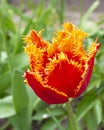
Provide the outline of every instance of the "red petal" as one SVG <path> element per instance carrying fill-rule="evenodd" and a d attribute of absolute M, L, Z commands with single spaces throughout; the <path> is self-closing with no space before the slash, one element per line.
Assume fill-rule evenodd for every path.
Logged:
<path fill-rule="evenodd" d="M 28 83 L 37 95 L 44 101 L 49 104 L 56 104 L 63 103 L 69 100 L 68 99 L 68 98 L 61 93 L 56 91 L 50 87 L 45 87 L 41 85 L 39 81 L 37 81 L 33 74 L 31 74 L 28 72 L 25 73 L 25 78 L 26 78 Z"/>
<path fill-rule="evenodd" d="M 90 60 L 92 61 L 89 62 L 89 66 L 87 71 L 85 75 L 80 88 L 76 94 L 75 97 L 77 97 L 83 93 L 83 92 L 86 88 L 87 87 L 90 80 L 93 68 L 94 64 L 94 58 Z"/>
<path fill-rule="evenodd" d="M 91 47 L 93 47 L 90 53 L 89 62 L 88 64 L 89 66 L 86 72 L 86 74 L 85 74 L 82 82 L 80 88 L 75 96 L 76 97 L 80 95 L 82 92 L 83 94 L 83 92 L 86 88 L 87 87 L 90 80 L 93 68 L 94 64 L 94 59 L 97 52 L 100 46 L 100 44 L 95 42 L 94 44 L 93 42 L 93 46 Z"/>
<path fill-rule="evenodd" d="M 37 48 L 42 47 L 43 47 L 43 48 L 47 46 L 48 43 L 42 40 L 40 34 L 38 33 L 34 30 L 32 30 L 29 35 L 30 36 L 27 36 L 24 38 L 26 43 L 31 44 L 33 44 L 37 46 Z"/>
<path fill-rule="evenodd" d="M 77 88 L 77 87 L 82 79 L 81 74 L 82 76 L 81 70 L 77 67 L 79 66 L 75 66 L 73 62 L 73 65 L 72 63 L 68 63 L 68 62 L 69 61 L 65 60 L 57 64 L 54 70 L 48 74 L 48 83 L 46 83 L 50 86 L 51 86 L 59 91 L 63 92 L 67 95 L 69 96 L 67 97 L 74 97 L 75 95 L 75 91 Z"/>

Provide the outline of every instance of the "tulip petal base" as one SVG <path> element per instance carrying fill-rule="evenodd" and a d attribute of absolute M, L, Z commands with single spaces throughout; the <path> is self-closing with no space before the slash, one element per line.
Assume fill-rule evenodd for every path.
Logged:
<path fill-rule="evenodd" d="M 26 43 L 27 43 L 25 47 L 25 51 L 29 57 L 30 61 L 30 70 L 26 72 L 25 72 L 24 76 L 27 82 L 38 96 L 44 101 L 49 104 L 58 104 L 63 103 L 68 101 L 68 98 L 74 98 L 80 95 L 86 88 L 89 82 L 91 75 L 94 63 L 94 59 L 97 52 L 100 46 L 100 44 L 96 41 L 90 45 L 89 49 L 87 50 L 88 54 L 84 49 L 83 44 L 84 37 L 85 38 L 89 35 L 80 29 L 78 29 L 71 23 L 64 23 L 64 30 L 60 31 L 57 32 L 55 37 L 52 40 L 52 44 L 46 41 L 41 38 L 41 32 L 38 32 L 38 33 L 34 30 L 31 31 L 29 35 L 24 38 Z"/>

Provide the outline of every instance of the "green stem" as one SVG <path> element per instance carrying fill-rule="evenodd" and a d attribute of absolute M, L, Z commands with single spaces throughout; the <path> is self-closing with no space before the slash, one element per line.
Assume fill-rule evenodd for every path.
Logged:
<path fill-rule="evenodd" d="M 70 130 L 79 130 L 77 128 L 77 123 L 72 109 L 70 102 L 67 102 L 66 105 L 67 110 L 68 114 L 68 118 L 69 122 L 68 121 L 69 125 L 68 123 L 68 130 L 69 130 L 69 128 L 71 126 L 72 129 L 70 129 Z"/>

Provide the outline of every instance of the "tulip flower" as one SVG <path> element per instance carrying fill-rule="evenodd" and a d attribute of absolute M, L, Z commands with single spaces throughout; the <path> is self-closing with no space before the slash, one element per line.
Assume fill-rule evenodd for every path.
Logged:
<path fill-rule="evenodd" d="M 80 29 L 76 28 L 74 24 L 67 22 L 69 23 L 64 23 L 64 29 L 56 33 L 55 37 L 53 37 L 52 42 L 53 43 L 50 43 L 46 41 L 41 38 L 41 32 L 37 32 L 34 30 L 31 31 L 29 35 L 24 38 L 26 43 L 25 50 L 25 51 L 29 57 L 30 63 L 30 68 L 24 75 L 25 78 L 27 83 L 40 98 L 45 102 L 49 104 L 58 104 L 67 102 L 69 98 L 75 98 L 81 95 L 85 90 L 89 83 L 94 64 L 94 59 L 97 52 L 100 46 L 100 44 L 96 41 L 91 44 L 87 50 L 84 49 L 83 44 L 83 40 L 89 35 L 85 32 L 84 32 Z"/>

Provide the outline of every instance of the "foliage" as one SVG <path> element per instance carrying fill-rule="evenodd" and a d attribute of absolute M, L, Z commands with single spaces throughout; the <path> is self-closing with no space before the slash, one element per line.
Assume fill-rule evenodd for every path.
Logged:
<path fill-rule="evenodd" d="M 7 127 L 11 125 L 13 130 L 31 130 L 33 125 L 41 127 L 38 129 L 45 130 L 55 130 L 56 128 L 60 128 L 60 121 L 61 125 L 67 118 L 66 110 L 65 105 L 48 105 L 43 102 L 35 95 L 31 89 L 24 84 L 23 73 L 27 69 L 28 65 L 28 60 L 26 55 L 25 55 L 23 46 L 24 46 L 22 38 L 25 35 L 32 29 L 39 31 L 44 29 L 43 38 L 51 41 L 52 35 L 54 35 L 52 32 L 59 29 L 61 24 L 63 23 L 64 17 L 64 6 L 65 2 L 62 0 L 50 0 L 46 8 L 45 4 L 45 0 L 41 0 L 37 5 L 31 0 L 25 4 L 21 2 L 19 8 L 15 6 L 8 3 L 7 0 L 1 0 L 0 9 L 0 68 L 0 119 L 8 119 L 6 127 L 2 126 L 1 130 L 7 129 Z M 72 105 L 75 110 L 75 116 L 78 122 L 78 130 L 82 130 L 82 121 L 84 126 L 88 130 L 92 130 L 92 129 L 96 130 L 99 128 L 104 128 L 104 110 L 103 112 L 104 104 L 104 62 L 104 31 L 101 25 L 104 24 L 104 17 L 97 22 L 89 20 L 89 17 L 95 8 L 99 5 L 99 1 L 97 0 L 89 9 L 81 19 L 79 26 L 89 33 L 90 35 L 87 41 L 89 44 L 97 38 L 100 43 L 101 43 L 101 47 L 96 59 L 92 77 L 91 81 L 85 93 L 80 97 L 71 101 Z M 68 129 L 63 124 L 62 126 Z M 29 12 L 29 14 L 26 13 Z"/>

